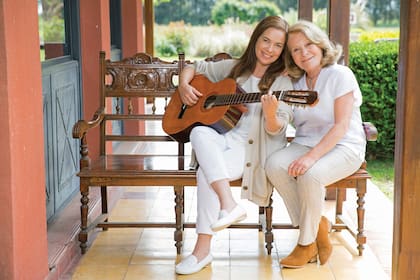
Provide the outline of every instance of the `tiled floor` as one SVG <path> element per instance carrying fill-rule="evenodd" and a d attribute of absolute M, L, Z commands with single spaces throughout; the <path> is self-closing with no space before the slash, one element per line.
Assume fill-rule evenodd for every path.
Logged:
<path fill-rule="evenodd" d="M 113 229 L 103 232 L 99 230 L 96 238 L 89 249 L 74 269 L 72 276 L 73 280 L 96 279 L 126 280 L 131 279 L 166 279 L 234 279 L 271 279 L 296 280 L 300 279 L 323 280 L 352 280 L 365 279 L 386 280 L 390 279 L 390 270 L 392 230 L 389 226 L 392 222 L 392 207 L 374 185 L 369 184 L 366 200 L 367 215 L 366 226 L 369 243 L 362 257 L 358 256 L 353 238 L 345 232 L 334 232 L 330 234 L 334 245 L 333 254 L 326 265 L 309 264 L 300 269 L 282 269 L 279 265 L 279 260 L 290 252 L 296 243 L 297 230 L 274 229 L 275 244 L 271 256 L 266 253 L 263 234 L 255 229 L 227 229 L 220 232 L 215 236 L 212 246 L 214 260 L 211 265 L 200 272 L 190 276 L 179 276 L 174 273 L 175 264 L 192 251 L 196 237 L 194 229 L 185 229 L 183 255 L 177 256 L 173 238 L 173 229 Z M 111 219 L 137 220 L 141 219 L 165 221 L 173 221 L 173 190 L 165 187 L 157 188 L 126 188 L 112 212 Z M 195 221 L 196 213 L 195 188 L 187 187 L 185 193 L 185 216 L 187 221 Z M 282 200 L 276 195 L 274 201 L 274 222 L 289 222 Z M 246 222 L 256 222 L 258 218 L 258 208 L 250 202 L 240 200 L 249 210 Z M 351 192 L 345 205 L 351 217 L 355 211 Z M 333 217 L 332 208 L 335 202 L 327 201 L 326 205 L 327 217 Z M 239 199 L 239 188 L 234 188 L 234 194 Z M 379 227 L 380 223 L 387 223 L 383 226 Z"/>
<path fill-rule="evenodd" d="M 389 280 L 391 275 L 392 231 L 393 207 L 391 202 L 369 181 L 365 207 L 366 208 L 365 227 L 368 243 L 362 257 L 358 256 L 354 239 L 346 231 L 330 233 L 334 246 L 333 253 L 327 265 L 309 264 L 300 269 L 282 269 L 279 265 L 279 260 L 285 256 L 294 248 L 297 238 L 297 230 L 274 229 L 275 244 L 271 256 L 266 253 L 263 233 L 255 229 L 226 229 L 216 234 L 212 244 L 212 252 L 214 259 L 211 265 L 200 272 L 189 276 L 181 276 L 174 274 L 175 264 L 192 251 L 196 236 L 194 229 L 185 229 L 183 252 L 181 256 L 177 255 L 173 239 L 174 229 L 111 229 L 104 231 L 97 230 L 97 236 L 86 254 L 82 256 L 79 262 L 66 276 L 71 275 L 73 280 L 103 279 L 116 280 L 143 279 L 152 280 L 189 279 L 241 280 L 256 279 L 309 280 L 360 280 L 364 279 Z M 174 197 L 172 187 L 148 187 L 146 188 L 129 188 L 113 194 L 119 197 L 111 214 L 111 219 L 124 220 L 174 221 Z M 196 187 L 187 187 L 185 191 L 185 221 L 196 222 Z M 277 223 L 290 222 L 281 198 L 275 193 L 273 221 Z M 349 189 L 344 208 L 349 219 L 356 221 L 356 194 Z M 258 222 L 258 207 L 250 202 L 242 200 L 240 202 L 248 208 L 248 218 L 243 222 Z M 326 201 L 326 214 L 332 221 L 334 216 L 334 201 Z M 116 153 L 129 153 L 146 152 L 137 150 L 136 145 L 125 145 L 123 149 Z M 148 133 L 161 132 L 161 126 L 155 124 Z M 240 188 L 233 188 L 234 194 L 239 202 Z M 159 151 L 165 148 L 168 154 L 173 148 L 159 146 Z M 152 148 L 148 146 L 148 152 L 153 153 Z"/>

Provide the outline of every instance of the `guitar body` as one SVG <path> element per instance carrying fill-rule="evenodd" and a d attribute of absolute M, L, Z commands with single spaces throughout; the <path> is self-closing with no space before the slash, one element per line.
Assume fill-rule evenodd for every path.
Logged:
<path fill-rule="evenodd" d="M 192 128 L 198 125 L 204 125 L 213 127 L 220 133 L 224 133 L 235 126 L 241 115 L 241 111 L 229 105 L 213 107 L 209 109 L 205 108 L 205 103 L 207 96 L 216 95 L 228 92 L 236 92 L 236 82 L 232 79 L 225 79 L 214 84 L 203 75 L 199 75 L 194 77 L 190 84 L 197 89 L 203 94 L 195 105 L 189 106 L 182 112 L 183 104 L 177 89 L 173 94 L 163 116 L 162 125 L 164 131 L 169 135 L 179 142 L 184 143 L 189 142 L 189 135 Z"/>

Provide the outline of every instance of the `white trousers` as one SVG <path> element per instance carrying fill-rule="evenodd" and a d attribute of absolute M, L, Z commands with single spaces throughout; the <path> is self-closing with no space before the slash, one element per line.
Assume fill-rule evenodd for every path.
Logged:
<path fill-rule="evenodd" d="M 294 143 L 292 143 L 285 148 L 277 151 L 268 158 L 266 165 L 266 170 L 267 176 L 284 201 L 293 225 L 299 226 L 300 232 L 298 240 L 298 244 L 303 245 L 308 245 L 314 242 L 317 235 L 320 219 L 322 215 L 325 197 L 325 186 L 335 182 L 352 174 L 359 168 L 362 162 L 358 156 L 349 149 L 343 146 L 337 146 L 332 150 L 321 158 L 304 174 L 297 177 L 288 176 L 288 167 L 292 161 L 309 151 L 312 148 Z"/>
<path fill-rule="evenodd" d="M 245 157 L 245 146 L 243 142 L 239 141 L 234 141 L 229 133 L 223 134 L 217 133 L 214 129 L 204 126 L 198 126 L 193 128 L 190 134 L 190 138 L 191 144 L 196 156 L 199 166 L 197 173 L 197 211 L 196 232 L 199 234 L 206 234 L 213 235 L 214 233 L 211 228 L 212 224 L 217 221 L 220 209 L 220 203 L 217 195 L 210 184 L 221 179 L 227 179 L 230 181 L 238 179 L 242 177 Z"/>

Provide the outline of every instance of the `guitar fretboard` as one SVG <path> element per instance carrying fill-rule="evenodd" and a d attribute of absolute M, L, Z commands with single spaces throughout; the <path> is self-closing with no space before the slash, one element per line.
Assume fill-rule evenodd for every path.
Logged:
<path fill-rule="evenodd" d="M 232 94 L 227 94 L 217 95 L 215 103 L 215 106 L 233 105 L 235 104 L 252 103 L 258 102 L 261 100 L 261 96 L 265 94 L 264 93 L 256 92 L 252 93 Z M 284 95 L 284 91 L 276 91 L 271 94 L 277 96 L 275 97 L 281 100 L 282 100 L 282 96 Z"/>
<path fill-rule="evenodd" d="M 222 106 L 240 104 L 260 102 L 261 96 L 265 94 L 260 92 L 255 92 L 253 93 L 222 94 L 208 96 L 204 103 L 204 107 L 208 109 L 218 106 Z M 317 97 L 316 92 L 310 91 L 288 90 L 284 90 L 278 91 L 271 92 L 276 98 L 292 105 L 313 104 Z"/>

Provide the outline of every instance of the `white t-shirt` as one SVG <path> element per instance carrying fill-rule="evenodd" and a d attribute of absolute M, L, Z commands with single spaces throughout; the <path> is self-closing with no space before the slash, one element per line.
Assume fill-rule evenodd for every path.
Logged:
<path fill-rule="evenodd" d="M 249 103 L 245 104 L 247 108 L 247 112 L 244 112 L 236 125 L 228 132 L 226 136 L 230 137 L 235 140 L 242 142 L 245 142 L 248 138 L 249 129 L 252 123 L 252 119 L 254 115 L 255 110 L 258 105 L 257 103 Z M 245 92 L 250 93 L 255 92 L 259 92 L 258 84 L 261 79 L 251 75 L 249 77 L 241 87 Z"/>
<path fill-rule="evenodd" d="M 360 108 L 362 101 L 362 95 L 357 81 L 353 73 L 348 67 L 339 64 L 335 64 L 330 66 L 322 68 L 316 82 L 314 90 L 318 91 L 318 103 L 312 107 L 296 107 L 293 109 L 294 113 L 294 125 L 296 132 L 294 142 L 304 145 L 312 147 L 319 143 L 323 136 L 331 129 L 334 124 L 334 100 L 352 91 L 355 99 L 349 129 L 342 139 L 339 141 L 338 145 L 342 145 L 348 147 L 362 159 L 365 157 L 366 141 L 365 134 L 363 129 Z M 307 90 L 306 79 L 305 75 L 294 84 L 294 88 L 300 90 Z"/>

